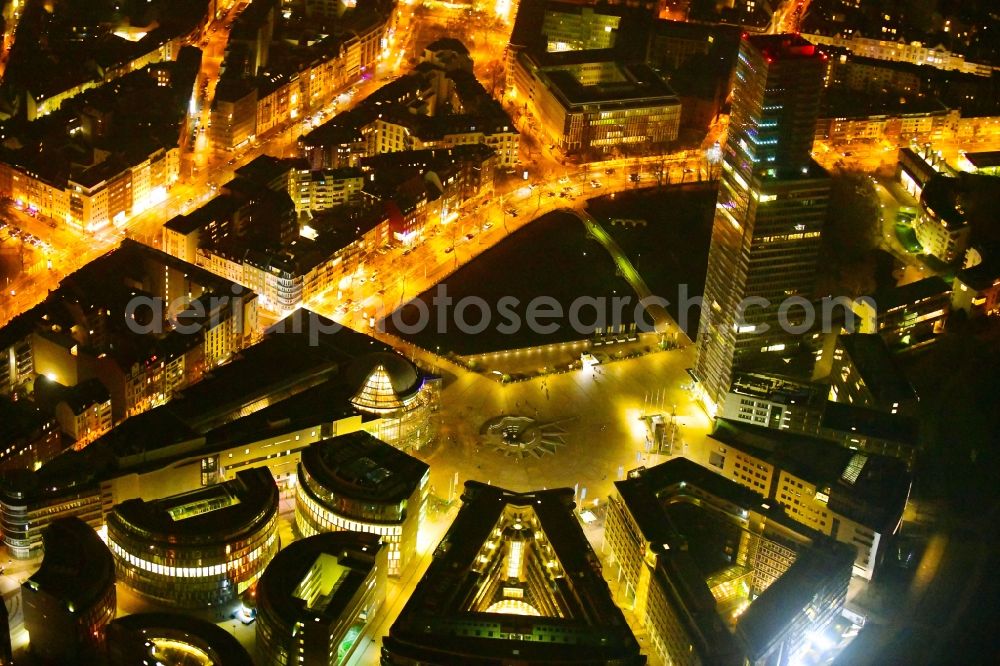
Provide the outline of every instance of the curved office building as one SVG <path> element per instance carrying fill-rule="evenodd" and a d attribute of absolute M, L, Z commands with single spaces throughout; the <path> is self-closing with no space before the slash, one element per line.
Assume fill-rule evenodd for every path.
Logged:
<path fill-rule="evenodd" d="M 295 521 L 298 532 L 304 536 L 333 531 L 352 531 L 372 533 L 381 536 L 388 549 L 388 575 L 398 575 L 415 553 L 418 531 L 423 518 L 427 493 L 428 465 L 365 432 L 356 432 L 314 443 L 302 451 L 297 473 Z"/>
<path fill-rule="evenodd" d="M 346 374 L 348 383 L 354 391 L 349 402 L 360 412 L 379 417 L 374 434 L 380 439 L 403 451 L 417 451 L 431 444 L 436 437 L 437 431 L 434 414 L 438 404 L 438 382 L 428 381 L 414 365 L 398 354 L 390 352 L 374 352 L 357 358 L 349 365 Z"/>
<path fill-rule="evenodd" d="M 139 613 L 119 618 L 107 626 L 106 637 L 107 662 L 109 666 L 133 666 L 139 664 L 173 664 L 185 666 L 254 666 L 250 656 L 237 640 L 229 632 L 214 624 L 188 616 L 170 613 Z"/>
<path fill-rule="evenodd" d="M 191 608 L 221 605 L 232 601 L 256 580 L 278 549 L 277 520 L 279 493 L 273 478 L 265 467 L 238 472 L 233 480 L 155 501 L 129 500 L 117 506 L 107 519 L 108 543 L 115 558 L 119 580 L 149 599 L 172 607 Z"/>
<path fill-rule="evenodd" d="M 42 663 L 52 663 L 67 666 L 95 663 L 104 635 L 105 627 L 114 619 L 117 606 L 114 562 L 110 552 L 93 528 L 76 518 L 64 518 L 52 522 L 42 533 L 45 554 L 40 567 L 21 587 L 21 600 L 25 627 L 30 637 L 30 649 L 34 657 Z"/>
<path fill-rule="evenodd" d="M 258 662 L 272 666 L 314 666 L 343 664 L 349 661 L 369 622 L 384 602 L 386 590 L 387 549 L 377 535 L 354 532 L 332 532 L 309 537 L 291 544 L 277 555 L 268 566 L 257 586 L 256 646 Z"/>

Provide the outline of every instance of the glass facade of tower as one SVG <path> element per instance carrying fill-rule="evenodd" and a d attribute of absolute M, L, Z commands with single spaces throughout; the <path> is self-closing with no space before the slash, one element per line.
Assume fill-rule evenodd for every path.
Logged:
<path fill-rule="evenodd" d="M 789 350 L 807 322 L 803 305 L 812 290 L 829 189 L 828 174 L 810 158 L 825 67 L 824 56 L 798 35 L 762 35 L 743 38 L 738 58 L 729 133 L 724 151 L 723 168 L 712 236 L 703 309 L 698 339 L 699 353 L 696 369 L 704 402 L 712 414 L 728 390 L 733 371 L 755 354 Z"/>

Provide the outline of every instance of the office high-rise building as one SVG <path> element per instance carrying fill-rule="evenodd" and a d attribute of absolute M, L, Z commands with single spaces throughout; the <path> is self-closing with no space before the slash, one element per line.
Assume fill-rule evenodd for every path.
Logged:
<path fill-rule="evenodd" d="M 808 298 L 812 289 L 829 189 L 828 174 L 810 158 L 824 74 L 824 56 L 798 35 L 759 35 L 743 38 L 739 53 L 728 138 L 724 151 L 723 168 L 712 237 L 698 342 L 699 352 L 696 370 L 703 402 L 712 414 L 729 388 L 733 371 L 761 353 L 784 351 L 795 344 L 806 316 L 800 299 L 793 308 L 787 301 L 790 297 Z"/>

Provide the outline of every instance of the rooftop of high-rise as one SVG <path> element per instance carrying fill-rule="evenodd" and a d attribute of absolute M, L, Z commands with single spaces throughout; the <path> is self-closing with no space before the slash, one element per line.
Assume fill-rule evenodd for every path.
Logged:
<path fill-rule="evenodd" d="M 818 53 L 815 46 L 798 34 L 753 35 L 749 36 L 745 34 L 744 39 L 752 46 L 770 60 L 809 58 L 815 57 Z M 820 57 L 826 58 L 825 54 Z"/>

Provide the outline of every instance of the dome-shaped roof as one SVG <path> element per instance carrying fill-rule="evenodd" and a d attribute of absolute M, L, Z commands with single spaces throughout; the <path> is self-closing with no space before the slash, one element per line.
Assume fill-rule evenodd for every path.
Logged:
<path fill-rule="evenodd" d="M 395 410 L 405 407 L 415 399 L 420 385 L 420 376 L 413 364 L 397 354 L 389 352 L 376 352 L 359 358 L 351 363 L 346 374 L 346 379 L 355 392 L 351 400 L 352 404 L 363 410 L 379 412 Z"/>

